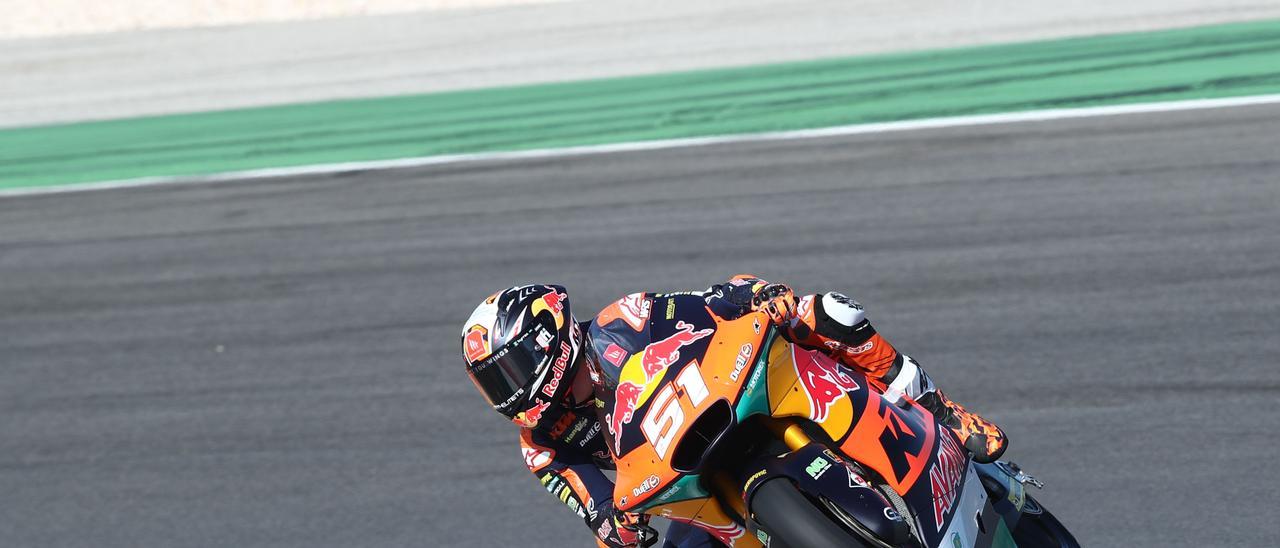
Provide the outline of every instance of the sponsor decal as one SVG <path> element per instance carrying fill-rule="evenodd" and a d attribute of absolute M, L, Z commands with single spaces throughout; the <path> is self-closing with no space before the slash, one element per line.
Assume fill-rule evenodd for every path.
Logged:
<path fill-rule="evenodd" d="M 874 340 L 869 340 L 864 343 L 856 347 L 852 347 L 836 341 L 825 341 L 824 345 L 833 351 L 843 352 L 848 355 L 859 355 L 867 352 L 874 348 Z"/>
<path fill-rule="evenodd" d="M 602 523 L 597 532 L 598 537 L 602 540 L 607 540 L 612 532 L 612 527 L 611 520 L 607 519 L 602 522 Z"/>
<path fill-rule="evenodd" d="M 549 349 L 552 341 L 554 340 L 554 335 L 541 327 L 537 327 L 538 333 L 535 340 L 538 345 L 539 346 L 544 349 Z"/>
<path fill-rule="evenodd" d="M 883 510 L 883 514 L 888 520 L 893 521 L 902 521 L 903 519 L 901 515 L 894 509 L 886 506 Z"/>
<path fill-rule="evenodd" d="M 815 458 L 806 468 L 806 472 L 815 480 L 819 479 L 831 466 L 830 461 L 820 456 Z"/>
<path fill-rule="evenodd" d="M 769 368 L 766 367 L 755 368 L 755 371 L 752 376 L 747 385 L 747 391 L 749 392 L 754 389 L 757 384 L 762 377 L 765 370 Z"/>
<path fill-rule="evenodd" d="M 658 496 L 657 499 L 660 501 L 665 501 L 669 499 L 679 492 L 681 488 L 677 485 L 673 485 Z"/>
<path fill-rule="evenodd" d="M 967 461 L 964 451 L 949 433 L 944 431 L 943 427 L 939 425 L 940 450 L 936 462 L 929 472 L 930 483 L 932 491 L 934 504 L 934 517 L 937 530 L 941 530 L 944 519 L 952 508 L 959 491 L 959 484 L 963 477 Z"/>
<path fill-rule="evenodd" d="M 557 329 L 562 328 L 565 322 L 563 313 L 565 294 L 554 290 L 533 301 L 530 307 L 531 312 L 535 317 L 544 310 L 551 312 L 554 318 Z"/>
<path fill-rule="evenodd" d="M 553 456 L 552 451 L 535 448 L 525 447 L 522 450 L 525 465 L 531 470 L 538 470 L 550 462 Z"/>
<path fill-rule="evenodd" d="M 617 367 L 621 367 L 622 363 L 629 355 L 623 348 L 615 343 L 610 343 L 603 354 L 603 358 Z"/>
<path fill-rule="evenodd" d="M 674 318 L 675 314 L 676 305 L 674 299 L 668 299 L 667 302 L 665 314 L 665 319 L 669 320 Z"/>
<path fill-rule="evenodd" d="M 544 411 L 550 406 L 550 402 L 535 400 L 537 403 L 532 407 L 517 414 L 512 420 L 518 425 L 525 428 L 533 428 L 538 424 Z"/>
<path fill-rule="evenodd" d="M 845 305 L 852 309 L 859 311 L 865 310 L 863 307 L 858 301 L 854 300 L 843 294 L 835 292 L 832 292 L 828 294 L 834 302 Z"/>
<path fill-rule="evenodd" d="M 864 488 L 870 488 L 869 483 L 857 472 L 852 464 L 845 463 L 848 477 L 848 486 L 851 488 L 859 487 Z"/>
<path fill-rule="evenodd" d="M 632 492 L 632 496 L 639 497 L 643 494 L 657 487 L 660 479 L 655 475 L 650 474 L 640 485 L 633 488 Z"/>
<path fill-rule="evenodd" d="M 643 331 L 644 327 L 650 316 L 652 303 L 641 294 L 637 293 L 624 297 L 617 302 L 624 321 L 636 331 Z"/>
<path fill-rule="evenodd" d="M 487 341 L 487 329 L 480 325 L 476 325 L 471 327 L 464 338 L 464 348 L 468 361 L 475 362 L 483 359 L 489 352 Z"/>
<path fill-rule="evenodd" d="M 758 540 L 767 548 L 770 543 L 770 537 L 765 531 L 761 530 L 757 530 L 756 535 Z"/>
<path fill-rule="evenodd" d="M 1025 489 L 1017 480 L 1012 477 L 1007 477 L 1006 480 L 1008 493 L 1007 497 L 1011 504 L 1013 504 L 1018 511 L 1022 511 L 1026 501 Z"/>
<path fill-rule="evenodd" d="M 763 476 L 768 472 L 762 469 L 757 472 L 753 474 L 748 478 L 744 484 L 743 491 L 744 498 L 750 488 L 754 482 Z"/>
<path fill-rule="evenodd" d="M 601 431 L 601 425 L 598 421 L 594 421 L 591 428 L 583 438 L 579 442 L 579 446 L 583 447 L 593 439 Z"/>
<path fill-rule="evenodd" d="M 797 305 L 797 309 L 796 316 L 802 320 L 810 316 L 814 300 L 813 294 L 800 299 Z"/>
<path fill-rule="evenodd" d="M 858 390 L 859 386 L 851 376 L 840 370 L 838 365 L 832 360 L 815 352 L 805 351 L 792 351 L 798 378 L 804 388 L 810 403 L 810 418 L 818 422 L 824 421 L 828 418 L 831 407 L 842 398 L 847 397 L 847 392 Z"/>
<path fill-rule="evenodd" d="M 573 411 L 566 411 L 556 423 L 552 427 L 549 434 L 553 437 L 558 438 L 565 433 L 578 417 Z M 571 439 L 583 426 L 579 423 L 570 434 L 563 439 Z"/>
<path fill-rule="evenodd" d="M 541 392 L 548 397 L 554 398 L 564 375 L 567 364 L 571 356 L 571 348 L 567 342 L 561 341 L 560 346 L 560 354 L 555 361 L 552 367 L 552 378 L 542 386 Z"/>
<path fill-rule="evenodd" d="M 663 370 L 679 360 L 681 348 L 708 336 L 715 331 L 711 328 L 695 331 L 693 325 L 678 320 L 676 327 L 677 331 L 663 340 L 651 343 L 646 347 L 643 353 L 641 363 L 647 381 L 652 379 Z"/>
<path fill-rule="evenodd" d="M 568 488 L 566 482 L 557 475 L 553 473 L 548 473 L 541 476 L 541 481 L 548 493 L 556 494 L 562 488 Z"/>
<path fill-rule="evenodd" d="M 953 532 L 952 537 L 952 544 L 953 548 L 963 548 L 963 545 L 960 536 L 958 532 Z"/>
<path fill-rule="evenodd" d="M 643 390 L 642 386 L 629 382 L 621 382 L 615 391 L 616 397 L 612 413 L 608 415 L 610 433 L 614 436 L 614 449 L 621 455 L 620 439 L 623 426 L 631 422 L 639 397 Z"/>
<path fill-rule="evenodd" d="M 548 288 L 552 291 L 542 297 L 549 309 L 556 314 L 563 314 L 563 299 L 567 296 L 563 293 L 561 293 L 548 286 Z"/>
<path fill-rule="evenodd" d="M 753 321 L 753 327 L 755 334 L 760 334 L 761 329 L 761 325 L 758 319 L 758 318 L 754 320 Z"/>
<path fill-rule="evenodd" d="M 742 370 L 747 364 L 753 352 L 753 345 L 750 343 L 745 343 L 740 347 L 740 351 L 735 360 L 735 368 L 729 375 L 732 381 L 737 382 Z"/>

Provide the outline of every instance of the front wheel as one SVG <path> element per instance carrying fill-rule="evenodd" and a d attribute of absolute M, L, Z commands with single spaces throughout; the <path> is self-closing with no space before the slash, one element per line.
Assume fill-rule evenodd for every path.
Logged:
<path fill-rule="evenodd" d="M 1054 515 L 1045 509 L 1032 497 L 1028 495 L 1024 511 L 1012 533 L 1015 542 L 1020 546 L 1040 546 L 1052 548 L 1080 548 L 1079 544 L 1074 537 L 1061 523 Z"/>
<path fill-rule="evenodd" d="M 750 509 L 756 520 L 768 534 L 770 548 L 808 548 L 857 547 L 892 548 L 892 546 L 874 538 L 859 538 L 856 533 L 846 530 L 835 522 L 789 481 L 784 478 L 774 478 L 758 486 L 750 502 Z"/>

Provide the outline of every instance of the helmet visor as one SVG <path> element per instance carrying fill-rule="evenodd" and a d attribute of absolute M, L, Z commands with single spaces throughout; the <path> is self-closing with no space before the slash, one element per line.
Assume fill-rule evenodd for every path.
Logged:
<path fill-rule="evenodd" d="M 468 366 L 469 376 L 486 399 L 497 411 L 509 417 L 514 416 L 531 381 L 536 378 L 552 359 L 548 351 L 555 338 L 554 332 L 547 331 L 544 326 L 538 323 L 495 351 L 489 356 Z"/>

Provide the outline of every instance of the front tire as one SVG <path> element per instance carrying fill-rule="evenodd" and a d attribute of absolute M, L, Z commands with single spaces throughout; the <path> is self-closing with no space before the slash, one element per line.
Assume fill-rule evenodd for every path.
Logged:
<path fill-rule="evenodd" d="M 788 480 L 784 478 L 776 478 L 767 481 L 757 487 L 750 501 L 750 507 L 755 519 L 770 536 L 770 548 L 819 548 L 871 546 L 834 522 Z"/>
<path fill-rule="evenodd" d="M 1056 517 L 1042 506 L 1032 497 L 1028 494 L 1027 499 L 1028 507 L 1037 509 L 1035 513 L 1024 511 L 1011 535 L 1019 546 L 1040 546 L 1052 548 L 1080 548 L 1079 544 L 1074 537 Z"/>

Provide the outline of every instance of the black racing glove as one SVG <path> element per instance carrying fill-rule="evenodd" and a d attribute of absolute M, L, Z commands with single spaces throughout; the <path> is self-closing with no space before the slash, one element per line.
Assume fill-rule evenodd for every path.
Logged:
<path fill-rule="evenodd" d="M 594 513 L 588 515 L 588 526 L 593 530 L 597 537 L 599 546 L 607 548 L 646 548 L 655 544 L 658 538 L 658 532 L 648 525 L 648 516 L 643 514 L 636 514 L 616 511 L 611 500 L 606 500 L 596 506 Z"/>
<path fill-rule="evenodd" d="M 793 291 L 789 286 L 779 283 L 774 283 L 765 286 L 754 293 L 752 298 L 751 307 L 753 311 L 763 311 L 767 313 L 773 323 L 781 325 L 792 318 L 797 308 L 797 302 Z"/>

